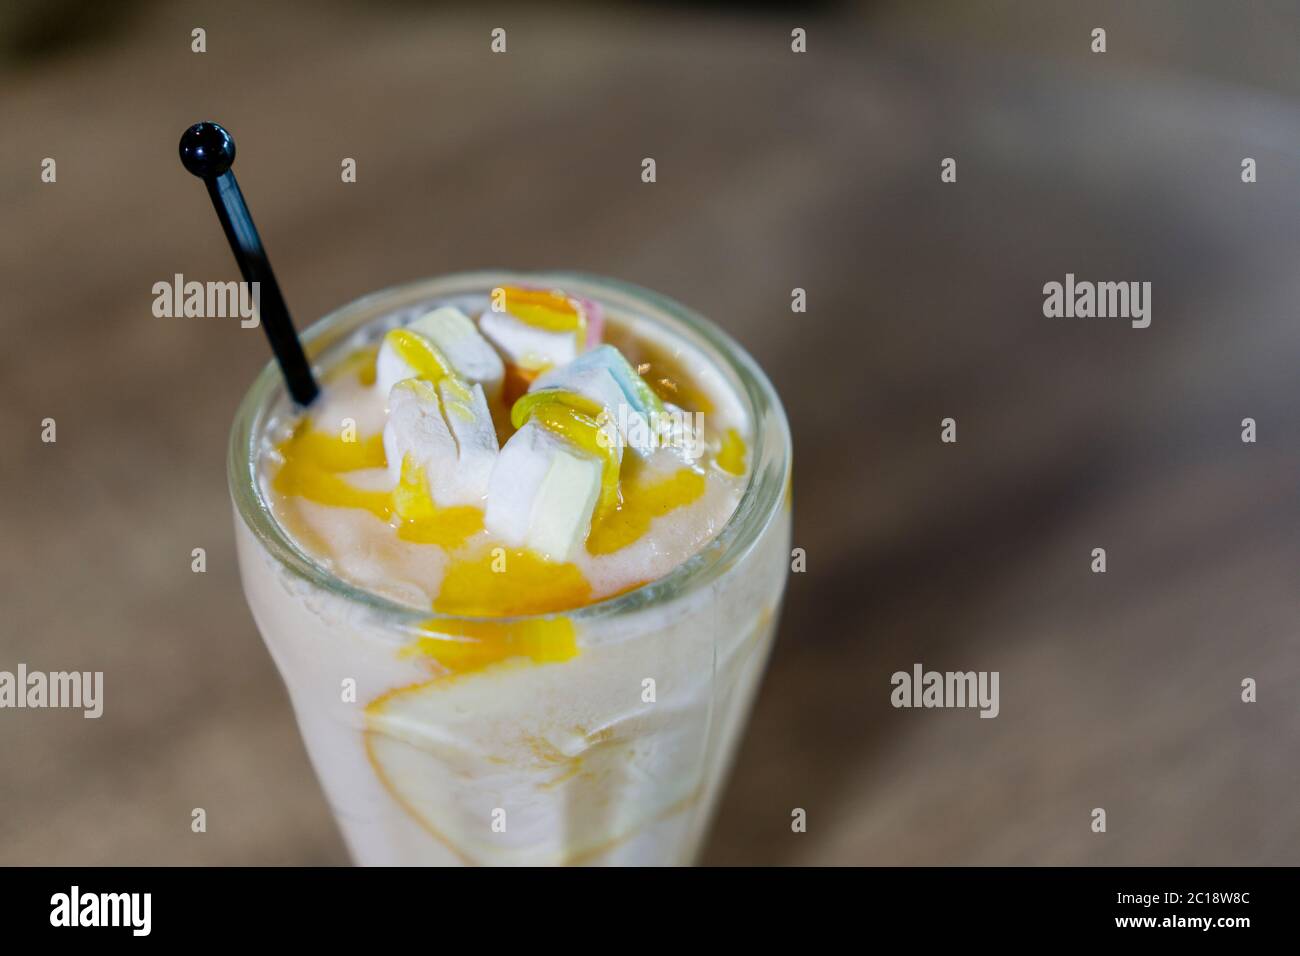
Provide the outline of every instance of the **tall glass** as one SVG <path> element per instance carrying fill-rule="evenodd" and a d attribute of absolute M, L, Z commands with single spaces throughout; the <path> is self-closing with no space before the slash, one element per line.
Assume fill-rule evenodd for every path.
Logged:
<path fill-rule="evenodd" d="M 750 471 L 738 508 L 714 540 L 663 579 L 564 614 L 577 641 L 577 656 L 554 664 L 505 664 L 449 677 L 435 676 L 417 648 L 432 633 L 469 641 L 484 628 L 522 640 L 556 616 L 498 619 L 491 624 L 413 609 L 352 586 L 297 546 L 275 520 L 261 488 L 259 464 L 274 419 L 289 414 L 288 398 L 273 364 L 262 371 L 240 406 L 232 431 L 228 461 L 240 570 L 246 599 L 290 695 L 307 750 L 354 858 L 359 864 L 685 864 L 693 861 L 703 840 L 768 655 L 789 566 L 791 441 L 783 409 L 768 379 L 746 353 L 717 327 L 666 297 L 623 283 L 584 275 L 483 272 L 445 276 L 368 295 L 327 316 L 305 332 L 304 343 L 317 368 L 327 368 L 369 333 L 376 339 L 395 316 L 418 313 L 440 301 L 518 283 L 554 287 L 601 303 L 611 321 L 645 321 L 709 362 L 749 415 Z"/>

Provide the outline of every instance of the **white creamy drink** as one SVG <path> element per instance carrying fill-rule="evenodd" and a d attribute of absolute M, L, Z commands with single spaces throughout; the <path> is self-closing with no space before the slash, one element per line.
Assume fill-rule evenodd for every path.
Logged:
<path fill-rule="evenodd" d="M 241 573 L 250 608 L 289 690 L 308 751 L 358 864 L 682 864 L 694 860 L 770 649 L 790 553 L 790 443 L 785 418 L 768 381 L 734 342 L 678 305 L 628 285 L 587 277 L 479 273 L 434 280 L 367 297 L 326 319 L 305 335 L 324 387 L 308 410 L 293 409 L 268 368 L 243 404 L 232 436 L 231 475 Z"/>

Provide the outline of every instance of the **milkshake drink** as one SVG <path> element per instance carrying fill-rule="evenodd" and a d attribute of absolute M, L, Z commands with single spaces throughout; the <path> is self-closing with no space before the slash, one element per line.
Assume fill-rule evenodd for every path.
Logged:
<path fill-rule="evenodd" d="M 790 555 L 790 438 L 772 385 L 744 352 L 714 326 L 667 299 L 622 283 L 582 276 L 473 273 L 421 282 L 363 298 L 316 324 L 303 338 L 324 387 L 309 409 L 294 409 L 270 366 L 241 405 L 231 437 L 230 474 L 241 576 L 250 608 L 289 692 L 308 751 L 355 861 L 362 864 L 683 864 L 695 859 L 770 649 Z"/>

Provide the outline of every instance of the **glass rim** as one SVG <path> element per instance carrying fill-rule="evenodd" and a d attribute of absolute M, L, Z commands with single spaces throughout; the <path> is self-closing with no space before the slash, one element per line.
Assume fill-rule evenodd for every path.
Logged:
<path fill-rule="evenodd" d="M 446 274 L 387 287 L 352 300 L 320 318 L 299 335 L 311 360 L 382 314 L 367 314 L 385 300 L 394 300 L 395 311 L 404 299 L 471 293 L 510 283 L 551 284 L 598 301 L 611 295 L 661 311 L 703 340 L 733 387 L 737 382 L 750 419 L 749 476 L 737 505 L 721 529 L 709 542 L 666 574 L 631 589 L 573 609 L 508 617 L 459 615 L 412 607 L 348 582 L 300 547 L 280 524 L 262 492 L 259 474 L 260 443 L 270 411 L 288 398 L 277 363 L 269 360 L 254 380 L 237 409 L 228 444 L 228 485 L 238 516 L 276 562 L 306 582 L 384 616 L 422 629 L 432 622 L 489 621 L 506 624 L 563 617 L 577 622 L 626 613 L 690 593 L 712 582 L 749 552 L 783 503 L 791 471 L 791 437 L 784 409 L 770 380 L 744 348 L 714 323 L 665 295 L 621 280 L 575 271 L 481 270 Z M 352 328 L 347 324 L 359 316 L 367 317 Z M 643 319 L 662 326 L 651 315 L 641 315 Z"/>

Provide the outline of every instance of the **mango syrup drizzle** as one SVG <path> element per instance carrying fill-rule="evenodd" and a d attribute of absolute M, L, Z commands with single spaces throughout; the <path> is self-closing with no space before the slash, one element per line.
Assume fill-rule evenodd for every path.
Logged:
<path fill-rule="evenodd" d="M 405 363 L 416 371 L 418 379 L 435 385 L 444 378 L 455 377 L 449 363 L 438 348 L 423 336 L 404 328 L 397 328 L 389 331 L 385 336 L 384 340 Z"/>
<path fill-rule="evenodd" d="M 503 286 L 493 292 L 494 306 L 497 301 L 497 292 L 500 291 L 500 303 L 504 310 L 526 324 L 539 329 L 555 332 L 573 332 L 579 353 L 585 348 L 587 335 L 587 318 L 584 310 L 578 302 L 557 290 L 530 289 L 512 286 Z"/>
<path fill-rule="evenodd" d="M 300 497 L 315 503 L 333 507 L 361 509 L 386 522 L 398 521 L 396 528 L 399 538 L 422 543 L 436 543 L 448 548 L 458 547 L 482 528 L 482 512 L 474 506 L 438 507 L 429 496 L 423 470 L 404 460 L 399 484 L 390 492 L 358 488 L 340 476 L 349 472 L 387 467 L 381 434 L 348 442 L 343 436 L 313 430 L 310 418 L 302 418 L 289 437 L 276 446 L 281 464 L 272 481 L 273 490 L 283 495 Z"/>
<path fill-rule="evenodd" d="M 722 444 L 715 458 L 715 464 L 724 471 L 735 476 L 743 474 L 745 470 L 746 443 L 735 428 L 729 428 L 723 437 Z"/>

